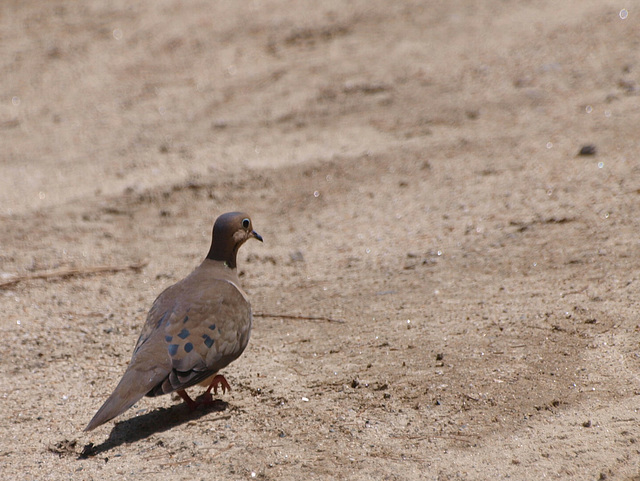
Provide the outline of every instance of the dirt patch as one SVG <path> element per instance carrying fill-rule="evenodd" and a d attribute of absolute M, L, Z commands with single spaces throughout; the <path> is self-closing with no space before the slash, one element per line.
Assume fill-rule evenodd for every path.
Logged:
<path fill-rule="evenodd" d="M 224 477 L 228 479 L 540 479 L 636 479 L 640 476 L 637 293 L 639 248 L 638 79 L 640 30 L 636 16 L 611 2 L 517 3 L 390 4 L 383 2 L 326 3 L 311 8 L 287 1 L 247 5 L 189 2 L 144 2 L 124 7 L 60 1 L 42 5 L 19 2 L 2 8 L 3 80 L 0 113 L 3 175 L 0 184 L 0 292 L 3 307 L 0 464 L 9 478 L 62 479 Z M 186 275 L 207 252 L 213 219 L 226 210 L 247 210 L 265 243 L 244 246 L 238 264 L 257 319 L 247 352 L 224 372 L 234 389 L 212 408 L 191 413 L 171 396 L 143 400 L 115 421 L 87 434 L 81 431 L 120 378 L 151 303 L 162 289 Z"/>

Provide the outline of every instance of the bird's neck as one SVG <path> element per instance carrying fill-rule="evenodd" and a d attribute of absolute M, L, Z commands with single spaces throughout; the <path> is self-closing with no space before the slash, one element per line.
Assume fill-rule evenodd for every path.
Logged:
<path fill-rule="evenodd" d="M 195 282 L 203 282 L 207 279 L 215 278 L 217 279 L 229 281 L 236 285 L 239 285 L 239 280 L 237 268 L 232 268 L 224 261 L 206 258 L 194 272 L 194 275 L 199 279 Z"/>
<path fill-rule="evenodd" d="M 206 259 L 223 262 L 226 266 L 232 269 L 236 269 L 237 266 L 236 261 L 237 249 L 233 246 L 216 244 L 214 241 L 206 258 Z"/>

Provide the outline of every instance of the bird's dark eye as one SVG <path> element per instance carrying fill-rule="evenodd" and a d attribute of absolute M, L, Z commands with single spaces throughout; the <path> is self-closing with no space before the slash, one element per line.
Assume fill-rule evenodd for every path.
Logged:
<path fill-rule="evenodd" d="M 248 218 L 244 218 L 246 219 L 243 219 L 242 224 L 243 228 L 248 229 L 250 225 L 250 220 Z"/>

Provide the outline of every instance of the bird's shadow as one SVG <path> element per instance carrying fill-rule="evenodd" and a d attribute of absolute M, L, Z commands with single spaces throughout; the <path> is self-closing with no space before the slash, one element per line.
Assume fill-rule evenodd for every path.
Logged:
<path fill-rule="evenodd" d="M 128 444 L 136 442 L 156 433 L 161 433 L 181 424 L 195 420 L 212 412 L 222 412 L 228 408 L 228 403 L 221 400 L 216 400 L 209 404 L 201 406 L 196 411 L 190 411 L 183 403 L 169 408 L 161 408 L 145 414 L 117 423 L 113 428 L 107 440 L 97 446 L 92 443 L 85 445 L 79 456 L 80 460 L 103 453 L 123 444 Z"/>

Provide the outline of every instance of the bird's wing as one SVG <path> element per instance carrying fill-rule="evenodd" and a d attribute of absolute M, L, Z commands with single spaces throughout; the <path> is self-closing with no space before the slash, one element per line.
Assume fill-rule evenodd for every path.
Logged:
<path fill-rule="evenodd" d="M 202 381 L 226 366 L 241 355 L 249 340 L 252 318 L 250 305 L 243 293 L 235 284 L 226 280 L 217 280 L 207 283 L 206 287 L 192 290 L 187 303 L 180 303 L 170 316 L 164 327 L 165 348 L 171 360 L 171 370 L 166 379 L 152 390 L 148 395 L 158 395 L 190 387 Z"/>
<path fill-rule="evenodd" d="M 185 290 L 178 284 L 162 293 L 154 303 L 138 341 L 128 368 L 118 385 L 84 430 L 89 431 L 123 413 L 145 395 L 154 396 L 168 393 L 195 385 L 220 370 L 241 355 L 249 340 L 252 319 L 250 305 L 241 290 L 228 280 L 212 280 L 204 287 Z"/>

